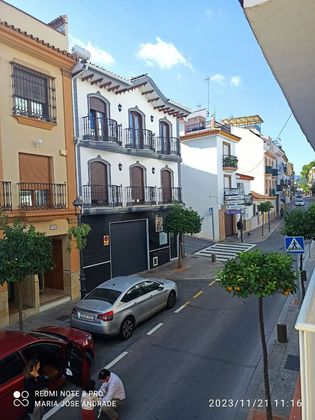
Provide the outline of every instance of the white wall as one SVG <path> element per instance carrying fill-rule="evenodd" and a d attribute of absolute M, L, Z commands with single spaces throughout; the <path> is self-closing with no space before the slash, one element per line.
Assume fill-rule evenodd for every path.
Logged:
<path fill-rule="evenodd" d="M 232 126 L 232 133 L 242 138 L 235 146 L 235 151 L 238 158 L 238 168 L 237 172 L 255 177 L 251 184 L 252 190 L 260 194 L 265 194 L 265 171 L 264 148 L 264 141 L 259 137 L 246 129 Z"/>

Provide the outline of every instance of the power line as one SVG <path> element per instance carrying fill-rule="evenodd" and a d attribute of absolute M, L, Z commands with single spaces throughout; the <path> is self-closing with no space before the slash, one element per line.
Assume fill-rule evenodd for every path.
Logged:
<path fill-rule="evenodd" d="M 288 118 L 282 128 L 280 132 L 276 138 L 275 141 L 279 139 L 280 137 L 280 136 L 285 128 L 292 115 L 293 115 L 292 112 L 291 112 Z"/>

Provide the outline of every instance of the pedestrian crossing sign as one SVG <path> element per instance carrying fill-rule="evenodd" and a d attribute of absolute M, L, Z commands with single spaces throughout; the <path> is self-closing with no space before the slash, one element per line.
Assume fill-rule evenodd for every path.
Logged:
<path fill-rule="evenodd" d="M 285 239 L 285 252 L 287 253 L 300 254 L 304 253 L 304 237 L 300 236 L 292 237 L 294 236 L 287 236 L 283 239 Z"/>

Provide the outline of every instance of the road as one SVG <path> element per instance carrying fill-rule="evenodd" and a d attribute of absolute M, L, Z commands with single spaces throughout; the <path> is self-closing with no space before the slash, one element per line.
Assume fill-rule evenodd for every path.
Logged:
<path fill-rule="evenodd" d="M 174 310 L 161 312 L 136 329 L 131 339 L 123 343 L 117 338 L 104 338 L 96 337 L 96 347 L 97 355 L 93 368 L 93 377 L 97 377 L 97 371 L 120 355 L 124 356 L 112 368 L 123 380 L 126 387 L 127 399 L 120 412 L 122 419 L 141 420 L 206 419 L 213 420 L 229 420 L 243 412 L 246 420 L 246 409 L 238 410 L 240 405 L 247 404 L 246 390 L 261 356 L 261 350 L 258 320 L 258 306 L 256 297 L 245 301 L 228 295 L 217 283 L 209 283 L 204 280 L 182 280 L 178 282 L 180 299 Z M 265 298 L 265 326 L 268 339 L 286 300 L 282 295 Z M 274 251 L 283 251 L 283 240 L 279 228 L 267 239 L 258 246 L 265 250 Z M 66 416 L 68 420 L 79 418 L 79 408 L 66 408 L 56 412 L 50 419 L 62 419 Z M 164 324 L 150 335 L 146 334 L 159 323 Z M 187 301 L 191 302 L 178 313 L 174 312 Z M 225 404 L 225 400 L 238 407 L 219 407 Z M 209 407 L 209 400 L 214 400 L 213 407 Z"/>

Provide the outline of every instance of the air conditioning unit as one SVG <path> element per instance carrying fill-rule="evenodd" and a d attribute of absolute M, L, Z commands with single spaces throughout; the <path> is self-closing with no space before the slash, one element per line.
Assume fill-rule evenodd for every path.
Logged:
<path fill-rule="evenodd" d="M 159 266 L 158 265 L 158 257 L 156 256 L 154 257 L 153 258 L 153 262 L 152 260 L 153 267 Z"/>

